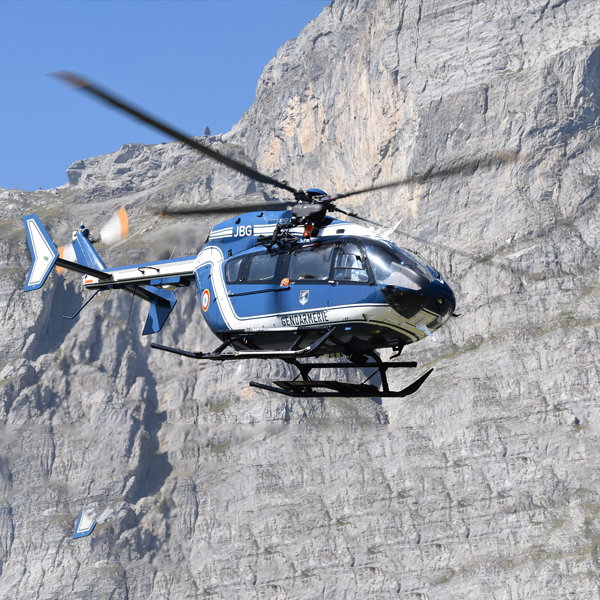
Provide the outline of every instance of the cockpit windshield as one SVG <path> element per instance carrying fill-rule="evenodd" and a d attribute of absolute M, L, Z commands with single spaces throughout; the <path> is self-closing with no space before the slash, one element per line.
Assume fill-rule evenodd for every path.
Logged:
<path fill-rule="evenodd" d="M 432 282 L 434 278 L 425 263 L 411 253 L 401 249 L 394 244 L 380 241 L 371 241 L 365 245 L 370 264 L 377 283 L 381 285 L 391 285 L 413 290 L 418 290 Z"/>

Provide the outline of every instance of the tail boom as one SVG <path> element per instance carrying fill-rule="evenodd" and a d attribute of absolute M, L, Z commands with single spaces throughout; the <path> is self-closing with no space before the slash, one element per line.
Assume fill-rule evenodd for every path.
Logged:
<path fill-rule="evenodd" d="M 72 246 L 77 261 L 64 259 L 36 215 L 23 216 L 32 260 L 32 264 L 25 285 L 25 291 L 38 289 L 43 286 L 52 268 L 68 269 L 82 274 L 84 288 L 92 290 L 113 289 L 123 289 L 135 296 L 139 297 L 150 304 L 150 309 L 142 334 L 159 333 L 177 302 L 172 290 L 176 287 L 188 286 L 194 278 L 195 257 L 189 257 L 107 269 L 88 238 L 80 232 L 75 234 Z"/>

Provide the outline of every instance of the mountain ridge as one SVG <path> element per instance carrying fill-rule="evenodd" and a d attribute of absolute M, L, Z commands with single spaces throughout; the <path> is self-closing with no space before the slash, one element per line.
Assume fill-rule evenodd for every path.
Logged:
<path fill-rule="evenodd" d="M 73 324 L 60 318 L 79 308 L 84 298 L 77 276 L 52 277 L 41 291 L 24 294 L 22 287 L 30 262 L 19 217 L 36 211 L 58 244 L 83 220 L 95 231 L 118 204 L 127 204 L 132 225 L 131 239 L 101 251 L 107 265 L 197 251 L 214 221 L 161 222 L 149 209 L 165 203 L 192 203 L 285 196 L 216 165 L 177 144 L 130 146 L 70 166 L 70 185 L 44 192 L 1 191 L 0 253 L 5 280 L 0 299 L 0 598 L 73 597 L 363 598 L 370 595 L 431 598 L 600 597 L 597 584 L 599 413 L 597 405 L 599 320 L 596 300 L 600 262 L 597 172 L 600 132 L 599 9 L 590 1 L 504 3 L 337 0 L 273 57 L 260 78 L 255 102 L 229 134 L 202 138 L 214 147 L 252 158 L 257 168 L 299 187 L 322 187 L 332 194 L 494 152 L 521 150 L 520 162 L 355 198 L 343 205 L 387 226 L 403 218 L 396 241 L 422 253 L 454 286 L 460 314 L 430 339 L 406 348 L 403 356 L 435 371 L 418 393 L 404 400 L 289 400 L 246 387 L 249 380 L 284 376 L 289 368 L 273 360 L 262 364 L 207 365 L 150 350 L 151 340 L 195 351 L 218 345 L 202 321 L 193 290 L 177 290 L 178 303 L 165 330 L 150 340 L 140 335 L 146 308 L 117 293 L 93 302 Z M 70 540 L 83 506 L 110 515 L 89 538 Z"/>

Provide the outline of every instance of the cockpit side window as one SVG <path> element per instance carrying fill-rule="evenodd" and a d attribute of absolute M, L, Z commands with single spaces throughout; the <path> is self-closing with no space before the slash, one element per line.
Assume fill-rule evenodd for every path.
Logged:
<path fill-rule="evenodd" d="M 248 276 L 248 282 L 274 282 L 279 254 L 262 253 L 253 255 L 250 266 Z"/>
<path fill-rule="evenodd" d="M 292 281 L 308 280 L 315 281 L 328 281 L 330 277 L 332 258 L 335 248 L 332 243 L 327 245 L 313 245 L 300 248 L 293 250 L 290 257 L 289 278 Z"/>
<path fill-rule="evenodd" d="M 227 283 L 235 283 L 242 280 L 240 279 L 241 272 L 241 267 L 244 260 L 244 257 L 233 259 L 226 263 L 225 271 Z"/>
<path fill-rule="evenodd" d="M 338 246 L 334 262 L 334 280 L 341 282 L 353 282 L 366 283 L 369 281 L 369 277 L 360 248 L 355 243 L 343 243 Z"/>

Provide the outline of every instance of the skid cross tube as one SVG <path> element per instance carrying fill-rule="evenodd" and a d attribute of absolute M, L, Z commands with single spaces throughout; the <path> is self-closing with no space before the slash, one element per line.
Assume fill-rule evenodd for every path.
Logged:
<path fill-rule="evenodd" d="M 363 365 L 359 365 L 351 362 L 325 362 L 301 363 L 295 359 L 287 359 L 286 362 L 296 367 L 300 371 L 300 375 L 304 381 L 311 381 L 310 372 L 313 369 L 328 368 L 370 368 L 377 369 L 382 377 L 382 382 L 385 391 L 389 391 L 385 374 L 388 368 L 416 368 L 419 364 L 413 361 L 397 362 L 385 362 L 381 361 L 373 363 L 367 363 Z M 371 378 L 374 374 L 366 380 Z"/>

